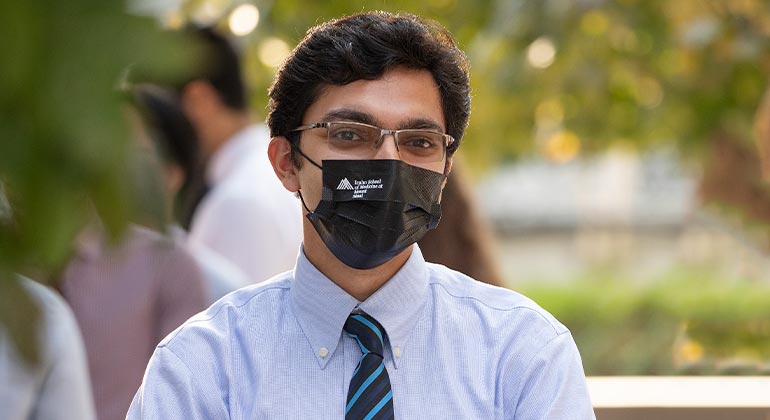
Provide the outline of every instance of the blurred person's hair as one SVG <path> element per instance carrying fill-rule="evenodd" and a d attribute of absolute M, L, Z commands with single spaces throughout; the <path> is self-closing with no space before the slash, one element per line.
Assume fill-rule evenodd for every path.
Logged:
<path fill-rule="evenodd" d="M 194 128 L 184 114 L 179 97 L 175 92 L 153 84 L 138 84 L 131 89 L 133 104 L 137 110 L 161 158 L 166 164 L 171 163 L 178 165 L 183 171 L 183 182 L 174 200 L 174 216 L 183 227 L 189 228 L 195 208 L 202 198 L 205 191 L 203 178 L 202 162 L 199 157 L 198 142 Z"/>
<path fill-rule="evenodd" d="M 235 46 L 222 34 L 210 27 L 199 27 L 191 26 L 184 29 L 185 35 L 193 41 L 198 50 L 198 56 L 194 67 L 187 72 L 182 83 L 177 86 L 177 90 L 182 91 L 187 84 L 195 80 L 203 80 L 207 82 L 215 89 L 225 105 L 234 110 L 247 111 L 247 102 L 245 84 L 242 76 L 240 58 Z"/>
<path fill-rule="evenodd" d="M 469 64 L 466 56 L 456 45 L 448 31 L 438 23 L 409 14 L 394 14 L 379 11 L 353 15 L 330 21 L 310 29 L 278 71 L 269 92 L 269 113 L 267 121 L 272 137 L 285 135 L 293 145 L 297 145 L 299 134 L 289 132 L 301 124 L 304 113 L 328 85 L 343 85 L 359 80 L 377 80 L 387 71 L 397 67 L 426 70 L 431 73 L 438 87 L 448 134 L 456 139 L 447 152 L 451 156 L 459 145 L 468 121 L 470 111 Z M 295 166 L 300 167 L 300 162 L 293 147 L 292 155 Z"/>

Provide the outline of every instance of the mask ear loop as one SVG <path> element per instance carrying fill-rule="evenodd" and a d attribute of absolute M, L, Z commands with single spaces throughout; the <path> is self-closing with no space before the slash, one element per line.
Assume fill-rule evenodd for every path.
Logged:
<path fill-rule="evenodd" d="M 311 163 L 313 165 L 317 167 L 318 169 L 322 170 L 322 166 L 319 165 L 314 161 L 302 152 L 298 145 L 294 142 L 290 142 L 290 147 Z M 300 199 L 303 206 L 308 213 L 313 213 L 308 207 L 305 202 L 301 192 L 298 189 L 297 193 Z"/>
<path fill-rule="evenodd" d="M 306 204 L 300 191 L 298 189 L 297 193 L 300 199 L 303 206 L 309 214 L 313 212 L 310 210 Z"/>
<path fill-rule="evenodd" d="M 317 167 L 317 168 L 322 170 L 322 166 L 317 163 L 302 152 L 298 145 L 293 142 L 290 142 L 290 147 L 295 151 L 298 153 L 312 164 Z"/>

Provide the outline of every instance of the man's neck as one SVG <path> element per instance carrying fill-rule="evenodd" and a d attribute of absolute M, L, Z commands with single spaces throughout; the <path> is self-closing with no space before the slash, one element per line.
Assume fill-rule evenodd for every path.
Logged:
<path fill-rule="evenodd" d="M 201 141 L 201 150 L 205 160 L 209 160 L 213 155 L 233 137 L 251 124 L 251 119 L 247 113 L 239 112 L 228 112 L 226 115 L 211 119 L 206 125 L 206 127 L 201 127 L 200 133 Z"/>
<path fill-rule="evenodd" d="M 303 223 L 304 237 L 304 252 L 309 261 L 322 273 L 342 289 L 359 301 L 364 301 L 381 287 L 397 273 L 406 262 L 411 254 L 412 248 L 411 246 L 389 261 L 382 265 L 368 270 L 360 270 L 349 267 L 336 258 L 328 249 L 310 223 L 305 219 Z"/>

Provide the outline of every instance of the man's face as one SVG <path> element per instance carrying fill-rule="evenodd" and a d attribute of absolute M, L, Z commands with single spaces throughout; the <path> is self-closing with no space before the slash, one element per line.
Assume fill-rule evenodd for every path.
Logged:
<path fill-rule="evenodd" d="M 359 80 L 346 85 L 325 87 L 317 99 L 305 112 L 302 125 L 332 121 L 351 121 L 365 123 L 388 129 L 424 128 L 429 125 L 433 125 L 437 131 L 445 132 L 445 124 L 438 87 L 429 71 L 401 68 L 395 68 L 385 73 L 379 80 Z M 310 209 L 314 209 L 320 200 L 322 181 L 322 171 L 306 161 L 297 172 L 300 189 L 305 203 Z M 325 134 L 322 128 L 303 132 L 300 148 L 304 154 L 319 164 L 326 159 L 349 159 L 328 149 L 322 141 Z M 387 134 L 373 159 L 400 159 L 392 136 Z M 437 172 L 445 172 L 445 161 L 438 161 L 433 163 L 417 165 Z"/>

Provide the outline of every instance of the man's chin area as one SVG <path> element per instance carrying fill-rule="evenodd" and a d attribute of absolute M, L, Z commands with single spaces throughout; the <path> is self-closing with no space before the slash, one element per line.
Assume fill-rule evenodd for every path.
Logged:
<path fill-rule="evenodd" d="M 387 270 L 394 265 L 397 265 L 399 269 L 409 258 L 411 254 L 414 244 L 412 244 L 398 254 L 392 258 L 374 267 L 368 268 L 357 268 L 346 264 L 340 260 L 334 257 L 340 264 L 344 264 L 351 269 L 363 273 L 376 272 L 379 270 Z M 331 251 L 328 252 L 331 254 Z"/>

